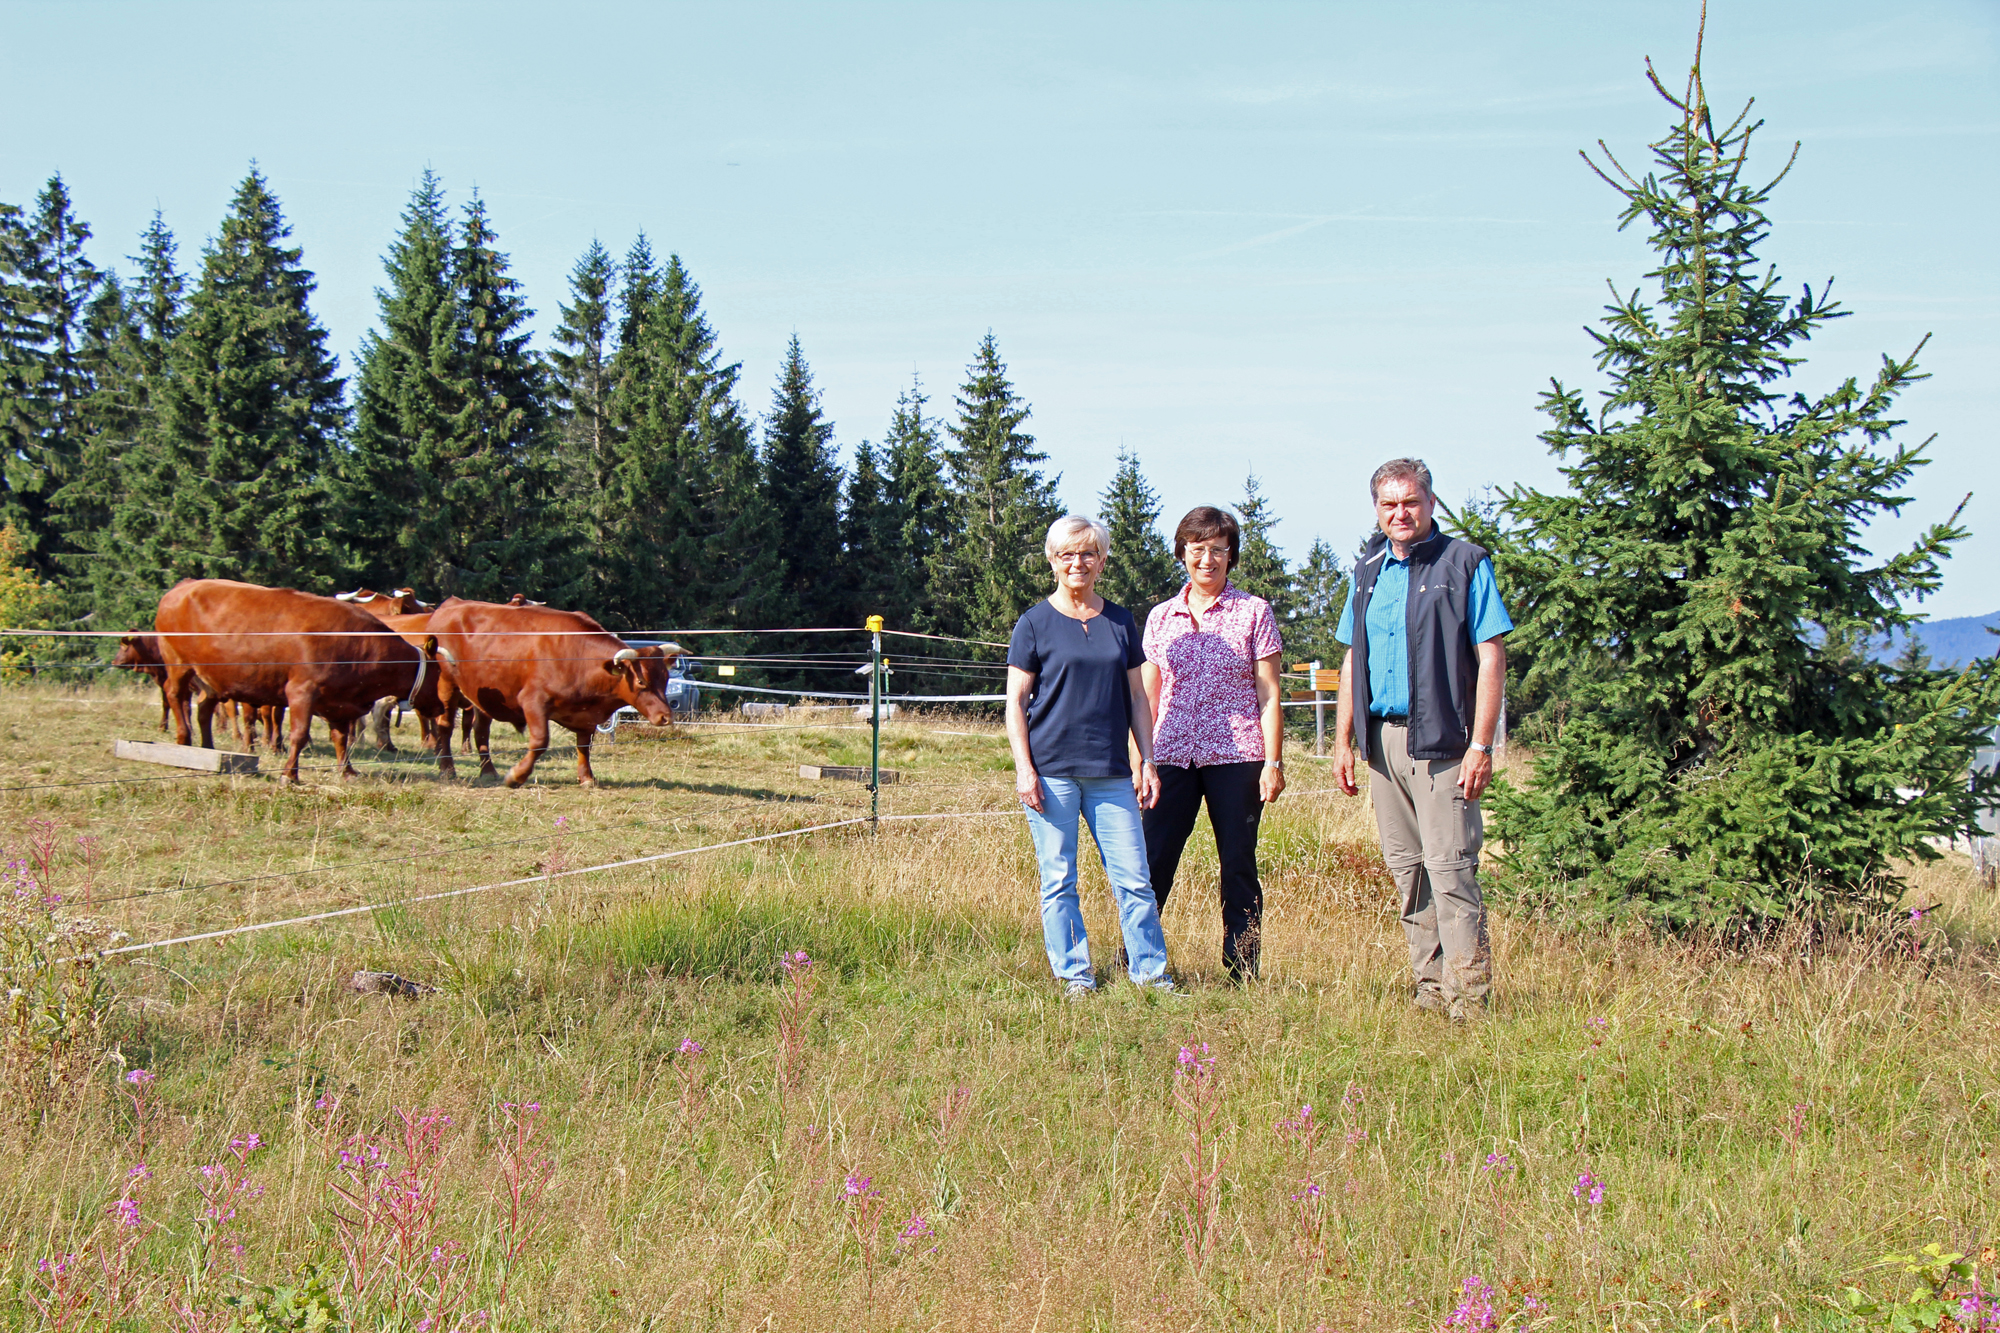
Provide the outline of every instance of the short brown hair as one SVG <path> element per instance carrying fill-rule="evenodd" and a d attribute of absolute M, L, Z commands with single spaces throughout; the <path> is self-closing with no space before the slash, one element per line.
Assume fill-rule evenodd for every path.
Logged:
<path fill-rule="evenodd" d="M 1430 471 L 1422 460 L 1413 458 L 1396 458 L 1383 464 L 1375 470 L 1370 480 L 1371 502 L 1378 497 L 1380 485 L 1389 480 L 1400 480 L 1418 485 L 1428 497 L 1436 499 Z"/>
<path fill-rule="evenodd" d="M 1240 553 L 1241 531 L 1237 520 L 1226 511 L 1210 506 L 1197 506 L 1185 515 L 1175 530 L 1173 548 L 1176 561 L 1184 562 L 1186 545 L 1192 542 L 1207 541 L 1219 536 L 1226 537 L 1229 550 L 1229 569 L 1237 565 Z"/>

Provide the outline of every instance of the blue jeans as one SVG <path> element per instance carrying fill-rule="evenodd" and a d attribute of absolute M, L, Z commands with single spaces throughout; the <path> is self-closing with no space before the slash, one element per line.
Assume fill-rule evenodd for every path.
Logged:
<path fill-rule="evenodd" d="M 1129 777 L 1079 778 L 1042 777 L 1043 812 L 1025 810 L 1041 873 L 1041 908 L 1046 950 L 1057 980 L 1094 984 L 1088 939 L 1080 907 L 1078 889 L 1079 817 L 1088 823 L 1117 901 L 1131 980 L 1141 986 L 1167 978 L 1166 945 L 1150 880 L 1139 806 Z"/>

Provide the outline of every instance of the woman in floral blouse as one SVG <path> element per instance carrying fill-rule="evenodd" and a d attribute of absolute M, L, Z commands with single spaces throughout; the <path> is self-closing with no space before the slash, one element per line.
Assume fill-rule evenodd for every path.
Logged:
<path fill-rule="evenodd" d="M 1174 552 L 1188 573 L 1188 583 L 1177 596 L 1153 608 L 1145 625 L 1143 679 L 1155 718 L 1154 751 L 1160 782 L 1158 802 L 1143 814 L 1150 875 L 1156 900 L 1164 909 L 1186 843 L 1205 799 L 1220 856 L 1224 965 L 1235 980 L 1257 976 L 1262 902 L 1255 850 L 1263 806 L 1276 800 L 1284 788 L 1280 686 L 1281 641 L 1270 603 L 1229 586 L 1228 575 L 1239 558 L 1241 535 L 1237 520 L 1222 510 L 1203 505 L 1188 512 L 1175 531 Z"/>

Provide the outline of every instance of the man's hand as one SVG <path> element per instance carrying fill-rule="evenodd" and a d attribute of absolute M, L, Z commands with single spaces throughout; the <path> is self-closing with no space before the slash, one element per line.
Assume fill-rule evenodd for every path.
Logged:
<path fill-rule="evenodd" d="M 1016 774 L 1017 797 L 1025 807 L 1038 813 L 1042 813 L 1044 809 L 1042 787 L 1038 773 L 1031 768 L 1023 768 L 1017 767 Z"/>
<path fill-rule="evenodd" d="M 1490 784 L 1494 772 L 1491 753 L 1468 749 L 1461 763 L 1461 774 L 1458 784 L 1467 802 L 1477 801 Z"/>
<path fill-rule="evenodd" d="M 1134 774 L 1134 788 L 1138 803 L 1142 809 L 1151 809 L 1156 805 L 1160 792 L 1160 783 L 1157 769 L 1153 761 L 1148 760 L 1141 763 Z"/>
<path fill-rule="evenodd" d="M 1282 769 L 1267 763 L 1263 768 L 1260 776 L 1259 793 L 1261 802 L 1268 804 L 1274 802 L 1285 788 L 1286 782 Z"/>
<path fill-rule="evenodd" d="M 1358 794 L 1355 772 L 1355 755 L 1351 743 L 1343 739 L 1336 743 L 1334 758 L 1334 777 L 1337 784 L 1344 793 L 1350 796 Z"/>

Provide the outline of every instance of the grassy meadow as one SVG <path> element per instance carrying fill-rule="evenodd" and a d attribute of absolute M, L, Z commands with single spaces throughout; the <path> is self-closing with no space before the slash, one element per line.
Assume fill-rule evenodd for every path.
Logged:
<path fill-rule="evenodd" d="M 1063 1003 L 1041 952 L 1033 861 L 997 726 L 942 716 L 899 718 L 884 735 L 884 814 L 988 813 L 860 826 L 136 954 L 104 963 L 101 1044 L 36 1119 L 16 1086 L 0 1145 L 0 1328 L 306 1328 L 335 1309 L 355 1329 L 1159 1329 L 1776 1329 L 1843 1328 L 1842 1287 L 1892 1293 L 1910 1281 L 1876 1261 L 1935 1241 L 1991 1264 L 2000 1236 L 2000 903 L 1956 856 L 1914 874 L 1925 917 L 1867 938 L 1786 942 L 1748 954 L 1632 933 L 1577 936 L 1497 915 L 1495 1012 L 1460 1028 L 1409 1006 L 1404 949 L 1366 803 L 1334 794 L 1325 767 L 1301 757 L 1265 829 L 1265 979 L 1247 990 L 1222 981 L 1207 836 L 1199 830 L 1164 922 L 1184 999 L 1112 985 L 1085 1003 Z M 145 941 L 370 904 L 854 818 L 868 807 L 859 785 L 799 780 L 800 763 L 866 763 L 866 730 L 726 725 L 626 732 L 596 753 L 600 790 L 580 790 L 564 744 L 524 790 L 439 780 L 406 723 L 401 758 L 358 753 L 363 779 L 336 786 L 324 741 L 309 750 L 300 789 L 113 761 L 113 737 L 156 738 L 156 695 L 111 681 L 84 691 L 32 684 L 0 688 L 0 844 L 63 903 Z M 1118 940 L 1101 871 L 1090 866 L 1084 892 L 1101 974 L 1113 982 Z M 423 988 L 415 998 L 352 991 L 357 970 L 392 972 Z M 523 742 L 496 727 L 502 770 Z"/>

